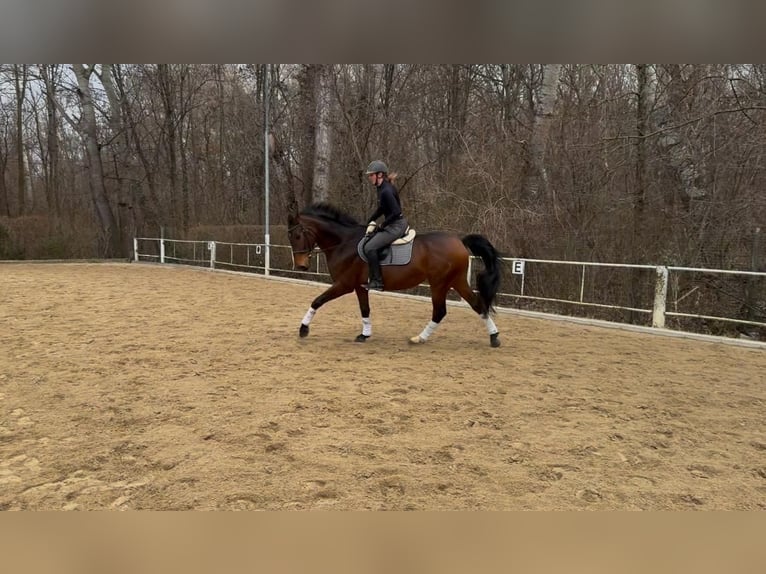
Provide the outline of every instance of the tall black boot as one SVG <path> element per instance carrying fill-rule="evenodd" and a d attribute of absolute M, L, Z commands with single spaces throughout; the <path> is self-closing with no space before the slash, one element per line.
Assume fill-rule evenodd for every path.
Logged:
<path fill-rule="evenodd" d="M 368 290 L 381 291 L 385 290 L 384 289 L 378 251 L 375 251 L 367 254 L 369 270 L 369 282 L 366 286 Z"/>

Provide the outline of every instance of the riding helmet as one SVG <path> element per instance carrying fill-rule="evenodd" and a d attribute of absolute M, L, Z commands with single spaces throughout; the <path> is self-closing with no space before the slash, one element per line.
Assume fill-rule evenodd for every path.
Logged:
<path fill-rule="evenodd" d="M 388 173 L 388 169 L 385 163 L 379 160 L 375 160 L 370 163 L 366 171 L 366 175 L 373 174 L 381 172 L 386 174 Z"/>

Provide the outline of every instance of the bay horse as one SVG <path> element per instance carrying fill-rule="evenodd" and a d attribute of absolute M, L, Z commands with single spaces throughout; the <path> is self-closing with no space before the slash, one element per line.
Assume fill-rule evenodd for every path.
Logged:
<path fill-rule="evenodd" d="M 454 233 L 436 231 L 417 234 L 413 241 L 411 261 L 405 265 L 386 265 L 382 267 L 385 291 L 395 291 L 409 289 L 427 281 L 431 289 L 432 311 L 431 320 L 420 334 L 409 339 L 414 344 L 425 343 L 447 313 L 446 300 L 449 290 L 454 289 L 484 321 L 492 347 L 500 347 L 497 327 L 490 316 L 501 281 L 501 262 L 498 253 L 488 239 L 481 235 L 473 234 L 460 237 Z M 325 256 L 333 284 L 313 300 L 300 325 L 299 336 L 306 337 L 309 333 L 309 326 L 317 310 L 327 302 L 354 291 L 357 296 L 362 318 L 362 333 L 355 338 L 356 342 L 365 342 L 372 334 L 368 289 L 363 286 L 368 280 L 368 265 L 358 254 L 357 247 L 365 232 L 365 226 L 349 215 L 329 204 L 320 202 L 309 205 L 297 215 L 288 217 L 288 232 L 295 270 L 307 271 L 316 246 Z M 477 276 L 478 295 L 471 289 L 467 277 L 470 253 L 481 257 L 485 268 Z"/>

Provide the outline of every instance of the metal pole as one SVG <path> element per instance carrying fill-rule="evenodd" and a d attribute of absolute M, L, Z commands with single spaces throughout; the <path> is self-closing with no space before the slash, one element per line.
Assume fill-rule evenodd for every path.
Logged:
<path fill-rule="evenodd" d="M 265 188 L 265 227 L 264 232 L 265 252 L 265 275 L 269 276 L 270 260 L 270 244 L 269 211 L 269 158 L 270 154 L 269 137 L 269 110 L 270 88 L 269 83 L 270 65 L 265 63 L 264 84 L 264 166 Z"/>

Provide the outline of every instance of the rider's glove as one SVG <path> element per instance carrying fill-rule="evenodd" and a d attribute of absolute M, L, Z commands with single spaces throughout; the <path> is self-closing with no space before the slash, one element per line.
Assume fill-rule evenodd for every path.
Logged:
<path fill-rule="evenodd" d="M 366 229 L 365 235 L 369 236 L 373 234 L 376 230 L 377 226 L 376 222 L 372 221 L 368 224 L 368 225 Z"/>

